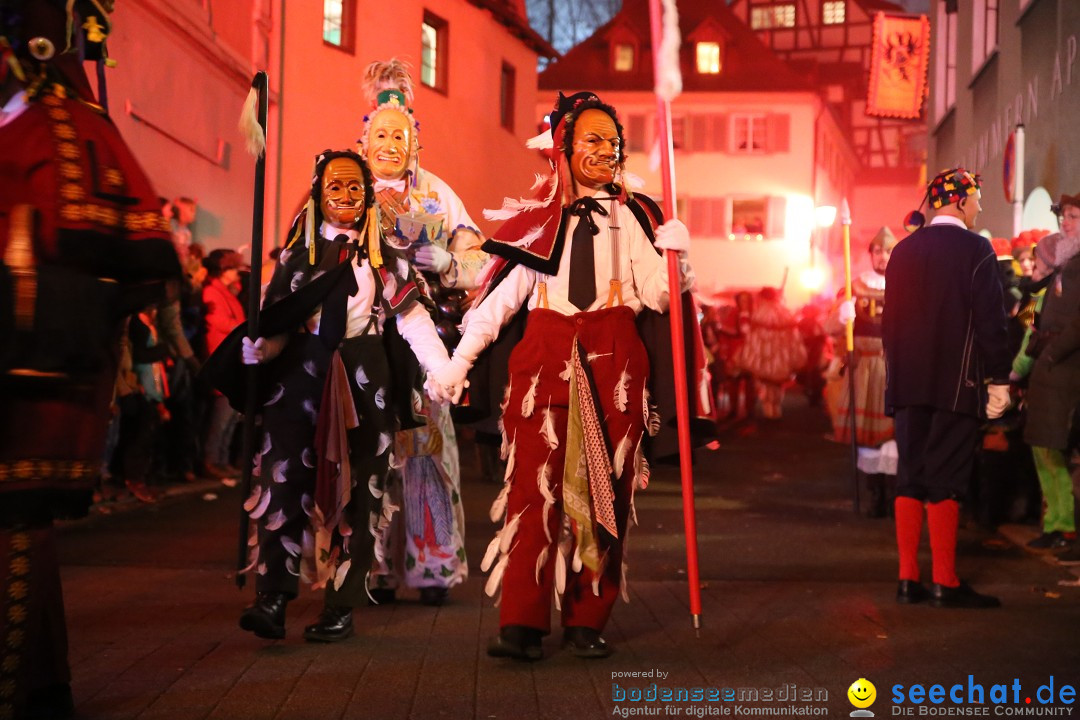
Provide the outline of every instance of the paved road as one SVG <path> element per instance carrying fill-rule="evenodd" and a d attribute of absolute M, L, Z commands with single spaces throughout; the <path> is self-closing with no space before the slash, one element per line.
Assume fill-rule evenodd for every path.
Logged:
<path fill-rule="evenodd" d="M 321 600 L 309 591 L 289 607 L 288 637 L 277 642 L 264 642 L 236 628 L 237 617 L 253 591 L 236 590 L 230 572 L 238 491 L 220 487 L 216 501 L 191 494 L 148 508 L 93 518 L 64 528 L 62 542 L 75 695 L 80 717 L 160 719 L 501 718 L 586 719 L 619 716 L 630 710 L 657 716 L 697 717 L 790 709 L 805 716 L 848 716 L 846 689 L 857 678 L 868 677 L 878 688 L 877 717 L 892 715 L 893 685 L 973 683 L 986 686 L 1021 681 L 1020 703 L 1054 675 L 1056 692 L 1065 683 L 1080 686 L 1080 590 L 1058 584 L 1075 576 L 1010 544 L 985 543 L 986 535 L 961 532 L 959 572 L 979 588 L 1002 596 L 1005 607 L 996 611 L 953 611 L 895 605 L 895 564 L 891 523 L 855 517 L 850 508 L 846 449 L 823 441 L 826 418 L 795 399 L 783 421 L 759 425 L 751 434 L 724 436 L 721 449 L 701 454 L 696 473 L 705 628 L 696 636 L 689 622 L 677 470 L 659 468 L 648 490 L 638 495 L 639 526 L 630 533 L 629 604 L 619 604 L 606 634 L 618 651 L 606 661 L 582 661 L 560 652 L 556 635 L 545 643 L 548 660 L 532 665 L 489 659 L 482 648 L 497 628 L 498 611 L 482 593 L 483 578 L 475 565 L 492 533 L 485 510 L 499 488 L 481 483 L 469 466 L 464 489 L 473 575 L 440 610 L 423 607 L 414 598 L 357 612 L 359 636 L 331 647 L 303 643 L 299 630 L 317 614 Z M 734 702 L 616 702 L 619 692 L 649 691 L 652 682 L 663 688 L 733 689 Z M 1034 528 L 1008 528 L 1014 540 L 1034 533 Z"/>

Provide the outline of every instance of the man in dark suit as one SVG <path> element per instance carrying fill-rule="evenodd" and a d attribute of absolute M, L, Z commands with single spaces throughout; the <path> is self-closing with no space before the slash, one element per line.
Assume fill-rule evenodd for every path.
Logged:
<path fill-rule="evenodd" d="M 919 228 L 895 247 L 886 274 L 883 338 L 887 365 L 886 412 L 894 417 L 899 460 L 895 517 L 900 566 L 897 601 L 904 604 L 927 600 L 936 607 L 988 608 L 1001 605 L 997 598 L 978 593 L 956 576 L 955 555 L 960 500 L 970 482 L 981 420 L 999 417 L 1009 405 L 1008 376 L 1010 366 L 1006 322 L 994 251 L 989 241 L 971 230 L 981 209 L 978 178 L 960 168 L 943 171 L 930 182 L 926 196 L 936 214 L 928 226 Z M 925 505 L 933 562 L 933 583 L 929 591 L 920 583 L 917 555 Z"/>

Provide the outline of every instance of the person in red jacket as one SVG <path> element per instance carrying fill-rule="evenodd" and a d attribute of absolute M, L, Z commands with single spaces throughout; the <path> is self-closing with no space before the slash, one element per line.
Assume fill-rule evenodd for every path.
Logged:
<path fill-rule="evenodd" d="M 213 353 L 230 332 L 245 320 L 244 307 L 231 288 L 237 283 L 241 261 L 239 254 L 233 251 L 219 249 L 211 252 L 204 261 L 208 272 L 208 280 L 203 289 L 203 301 L 205 309 L 206 340 L 208 353 Z M 232 439 L 240 417 L 223 395 L 215 393 L 212 404 L 204 452 L 204 466 L 209 474 L 219 477 L 239 476 L 240 471 L 231 465 L 229 456 Z"/>

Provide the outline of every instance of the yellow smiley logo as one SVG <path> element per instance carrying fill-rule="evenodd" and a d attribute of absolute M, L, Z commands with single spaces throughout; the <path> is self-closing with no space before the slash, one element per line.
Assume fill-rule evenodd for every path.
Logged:
<path fill-rule="evenodd" d="M 860 678 L 851 685 L 848 689 L 847 695 L 849 700 L 854 707 L 862 709 L 867 708 L 873 704 L 876 698 L 876 688 L 871 682 L 864 678 Z"/>

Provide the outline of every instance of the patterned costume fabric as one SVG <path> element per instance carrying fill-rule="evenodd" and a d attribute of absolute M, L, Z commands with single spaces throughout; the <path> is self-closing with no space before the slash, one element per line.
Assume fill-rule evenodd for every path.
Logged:
<path fill-rule="evenodd" d="M 749 331 L 746 340 L 735 357 L 735 365 L 753 374 L 757 380 L 778 384 L 786 383 L 795 371 L 806 363 L 806 352 L 793 315 L 779 300 L 768 301 L 759 296 L 751 315 Z"/>
<path fill-rule="evenodd" d="M 506 524 L 499 537 L 504 562 L 500 624 L 550 630 L 550 599 L 554 591 L 557 603 L 561 602 L 564 625 L 603 628 L 622 587 L 628 525 L 635 483 L 642 486 L 648 481 L 641 454 L 641 441 L 649 414 L 645 386 L 649 371 L 647 355 L 638 335 L 632 310 L 624 306 L 569 316 L 539 308 L 531 313 L 525 336 L 510 355 L 510 381 L 503 418 L 507 441 Z M 567 429 L 571 413 L 592 399 L 597 413 L 582 412 L 580 423 L 593 422 L 593 428 L 582 428 L 583 436 L 601 439 L 568 444 Z M 591 524 L 592 506 L 600 507 L 607 496 L 614 528 L 601 529 L 611 521 Z M 587 477 L 576 493 L 567 494 L 564 477 Z M 571 389 L 582 393 L 580 406 L 571 408 Z M 573 366 L 575 343 L 579 343 L 585 357 L 577 357 L 578 367 Z M 578 377 L 587 368 L 589 381 L 583 384 Z"/>
<path fill-rule="evenodd" d="M 411 588 L 436 587 L 450 588 L 465 581 L 468 573 L 463 537 L 465 524 L 461 495 L 460 467 L 455 429 L 447 405 L 431 403 L 424 398 L 424 427 L 397 432 L 394 453 L 401 463 L 390 475 L 387 489 L 392 503 L 402 509 L 393 519 L 387 532 L 381 535 L 383 545 L 371 573 L 372 587 L 395 588 L 402 583 Z M 488 256 L 480 248 L 482 238 L 460 199 L 447 184 L 432 173 L 419 168 L 415 184 L 406 179 L 403 190 L 375 188 L 384 227 L 392 231 L 398 216 L 414 212 L 441 219 L 443 233 L 432 241 L 452 252 L 453 260 L 450 270 L 440 275 L 426 275 L 433 294 L 442 295 L 445 288 L 468 290 L 475 287 L 477 276 Z"/>
<path fill-rule="evenodd" d="M 881 339 L 881 318 L 884 307 L 884 276 L 872 271 L 866 271 L 852 282 L 852 291 L 856 310 L 854 347 L 855 365 L 855 443 L 862 447 L 875 448 L 894 438 L 893 420 L 884 413 L 885 371 L 884 352 Z M 834 429 L 834 440 L 845 443 L 850 442 L 850 384 L 845 375 L 829 383 L 825 392 Z"/>

